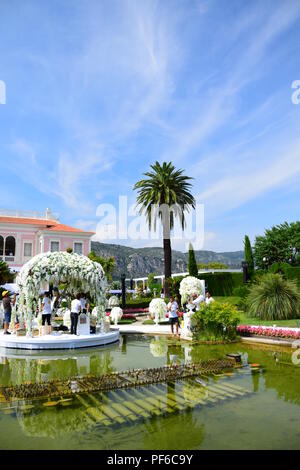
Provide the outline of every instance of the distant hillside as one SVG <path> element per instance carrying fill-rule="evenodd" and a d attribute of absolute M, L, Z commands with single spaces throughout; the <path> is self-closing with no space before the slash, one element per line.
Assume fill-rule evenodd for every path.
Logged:
<path fill-rule="evenodd" d="M 92 250 L 98 255 L 107 257 L 114 256 L 116 260 L 117 266 L 112 277 L 119 279 L 121 274 L 125 273 L 127 277 L 139 277 L 146 276 L 150 273 L 163 274 L 164 268 L 163 257 L 163 249 L 158 247 L 144 248 L 133 248 L 120 245 L 96 242 L 92 242 Z M 217 253 L 212 251 L 195 251 L 197 263 L 220 262 L 225 264 L 231 268 L 240 268 L 242 260 L 244 259 L 244 252 L 242 251 Z M 179 272 L 183 272 L 187 270 L 187 264 L 188 254 L 173 250 L 172 253 L 172 270 L 174 273 Z"/>

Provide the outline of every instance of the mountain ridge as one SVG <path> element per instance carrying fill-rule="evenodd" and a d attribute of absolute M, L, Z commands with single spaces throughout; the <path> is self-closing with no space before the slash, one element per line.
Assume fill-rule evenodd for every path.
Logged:
<path fill-rule="evenodd" d="M 164 270 L 163 255 L 163 248 L 157 247 L 134 248 L 116 244 L 111 244 L 92 241 L 91 248 L 97 255 L 107 257 L 114 256 L 117 264 L 113 274 L 113 279 L 119 279 L 122 273 L 131 278 L 148 276 L 150 273 L 163 274 Z M 241 267 L 241 263 L 244 258 L 244 254 L 243 250 L 231 252 L 216 252 L 209 250 L 195 250 L 195 255 L 197 263 L 221 262 L 233 269 Z M 184 253 L 176 250 L 172 250 L 172 273 L 187 271 L 188 252 Z"/>

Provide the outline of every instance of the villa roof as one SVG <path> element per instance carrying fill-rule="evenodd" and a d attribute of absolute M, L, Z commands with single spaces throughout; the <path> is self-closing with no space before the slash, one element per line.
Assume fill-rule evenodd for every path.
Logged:
<path fill-rule="evenodd" d="M 18 217 L 0 216 L 0 223 L 22 224 L 34 225 L 45 226 L 53 226 L 57 224 L 58 224 L 58 222 L 54 220 L 46 219 L 34 218 Z"/>
<path fill-rule="evenodd" d="M 82 229 L 75 228 L 64 224 L 58 223 L 55 224 L 55 225 L 48 227 L 42 228 L 41 230 L 51 231 L 68 232 L 81 233 L 90 234 L 94 234 L 94 232 L 81 230 Z"/>
<path fill-rule="evenodd" d="M 94 234 L 94 232 L 85 231 L 80 229 L 76 228 L 63 224 L 62 224 L 55 220 L 46 219 L 18 217 L 14 217 L 0 216 L 0 223 L 6 224 L 10 224 L 23 225 L 23 224 L 30 225 L 34 225 L 38 226 L 42 230 L 53 231 L 78 233 L 87 234 Z"/>

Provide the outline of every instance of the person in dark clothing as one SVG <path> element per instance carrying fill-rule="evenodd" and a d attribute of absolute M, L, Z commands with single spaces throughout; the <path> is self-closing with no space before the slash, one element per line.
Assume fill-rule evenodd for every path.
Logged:
<path fill-rule="evenodd" d="M 76 298 L 71 302 L 71 315 L 70 313 L 71 321 L 71 334 L 74 335 L 72 334 L 76 335 L 77 334 L 77 330 L 78 318 L 82 310 L 80 300 L 80 294 L 77 294 Z"/>
<path fill-rule="evenodd" d="M 11 312 L 12 310 L 11 303 L 8 291 L 4 291 L 2 294 L 3 300 L 2 305 L 3 303 L 4 319 L 4 334 L 6 334 L 10 335 L 10 333 L 8 330 L 9 324 L 11 320 Z"/>

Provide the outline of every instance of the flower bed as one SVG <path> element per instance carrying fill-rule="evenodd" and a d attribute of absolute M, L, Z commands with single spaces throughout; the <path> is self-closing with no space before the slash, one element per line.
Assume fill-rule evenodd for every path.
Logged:
<path fill-rule="evenodd" d="M 146 308 L 127 308 L 123 309 L 123 312 L 127 313 L 126 314 L 143 313 L 147 313 L 149 312 L 149 308 L 148 307 Z"/>
<path fill-rule="evenodd" d="M 241 336 L 248 337 L 252 335 L 263 336 L 273 338 L 298 339 L 300 339 L 300 331 L 293 329 L 286 329 L 271 327 L 254 326 L 244 325 L 239 325 L 237 328 L 237 333 Z"/>

